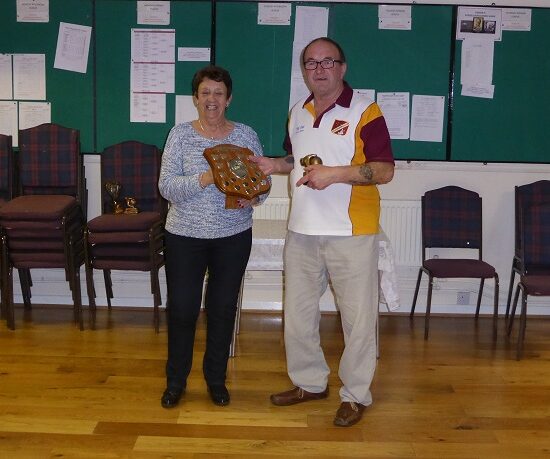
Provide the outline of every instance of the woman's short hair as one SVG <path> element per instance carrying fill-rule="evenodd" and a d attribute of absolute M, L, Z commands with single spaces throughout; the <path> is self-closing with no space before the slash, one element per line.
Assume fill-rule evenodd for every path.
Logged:
<path fill-rule="evenodd" d="M 198 88 L 201 82 L 205 79 L 209 79 L 218 82 L 223 82 L 227 89 L 227 97 L 230 98 L 232 91 L 232 80 L 229 72 L 225 69 L 218 66 L 210 65 L 197 71 L 194 76 L 192 82 L 192 94 L 197 96 L 198 92 Z"/>

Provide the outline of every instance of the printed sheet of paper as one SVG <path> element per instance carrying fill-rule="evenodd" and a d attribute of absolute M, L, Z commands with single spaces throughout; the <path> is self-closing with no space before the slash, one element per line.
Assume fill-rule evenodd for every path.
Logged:
<path fill-rule="evenodd" d="M 495 87 L 491 84 L 471 83 L 462 84 L 461 93 L 462 96 L 466 96 L 483 98 L 490 99 L 494 98 L 494 91 Z"/>
<path fill-rule="evenodd" d="M 292 54 L 292 63 L 290 81 L 289 109 L 299 100 L 306 96 L 310 93 L 305 83 L 303 78 L 300 59 L 302 51 L 309 42 L 316 38 L 327 36 L 328 30 L 328 16 L 329 12 L 328 8 L 320 7 L 297 6 L 296 11 L 294 35 Z"/>
<path fill-rule="evenodd" d="M 175 90 L 175 65 L 164 63 L 132 63 L 131 68 L 131 90 L 135 92 L 148 93 L 173 93 Z"/>
<path fill-rule="evenodd" d="M 159 0 L 155 1 L 150 0 L 146 1 L 138 0 L 137 3 L 137 24 L 162 25 L 170 25 L 170 1 L 167 0 L 163 1 Z"/>
<path fill-rule="evenodd" d="M 411 30 L 412 25 L 411 6 L 409 5 L 379 5 L 378 10 L 379 29 L 394 30 Z"/>
<path fill-rule="evenodd" d="M 25 129 L 37 126 L 44 123 L 51 123 L 51 104 L 48 102 L 19 102 L 19 129 Z"/>
<path fill-rule="evenodd" d="M 474 37 L 485 40 L 492 41 L 501 41 L 502 37 L 502 9 L 498 8 L 470 7 L 464 7 L 458 6 L 456 39 L 461 40 Z"/>
<path fill-rule="evenodd" d="M 443 127 L 445 100 L 445 96 L 413 95 L 412 100 L 410 139 L 412 141 L 442 142 L 443 132 Z"/>
<path fill-rule="evenodd" d="M 17 0 L 16 5 L 17 22 L 34 22 L 45 23 L 49 22 L 49 0 Z"/>
<path fill-rule="evenodd" d="M 383 113 L 390 135 L 391 139 L 409 139 L 409 92 L 402 92 L 386 93 L 378 92 L 377 101 Z"/>
<path fill-rule="evenodd" d="M 494 42 L 490 41 L 473 39 L 470 38 L 463 41 L 462 45 L 461 62 L 461 73 L 460 80 L 462 84 L 475 83 L 488 84 L 492 84 L 493 74 L 494 48 Z"/>
<path fill-rule="evenodd" d="M 365 95 L 373 101 L 377 100 L 375 95 L 376 93 L 374 89 L 354 89 L 360 94 L 361 94 Z"/>
<path fill-rule="evenodd" d="M 131 58 L 133 62 L 158 63 L 175 63 L 175 29 L 131 29 Z"/>
<path fill-rule="evenodd" d="M 92 27 L 60 22 L 59 31 L 54 64 L 54 68 L 62 69 L 82 73 L 86 73 L 87 67 Z"/>
<path fill-rule="evenodd" d="M 515 31 L 531 31 L 531 15 L 532 10 L 528 8 L 502 8 L 502 30 Z"/>
<path fill-rule="evenodd" d="M 46 100 L 45 56 L 44 54 L 13 54 L 14 99 L 23 100 Z"/>
<path fill-rule="evenodd" d="M 186 61 L 205 62 L 209 62 L 211 58 L 211 49 L 208 47 L 178 47 L 178 61 Z"/>
<path fill-rule="evenodd" d="M 13 89 L 12 70 L 12 58 L 11 54 L 0 54 L 0 99 L 13 99 Z"/>
<path fill-rule="evenodd" d="M 260 25 L 290 25 L 292 5 L 288 3 L 258 3 L 258 16 L 257 23 Z"/>
<path fill-rule="evenodd" d="M 15 101 L 0 101 L 0 134 L 12 136 L 12 145 L 17 148 L 18 145 L 18 103 Z"/>
<path fill-rule="evenodd" d="M 141 122 L 164 123 L 166 122 L 166 94 L 146 94 L 133 92 L 131 93 L 130 122 Z"/>
<path fill-rule="evenodd" d="M 175 125 L 185 122 L 191 121 L 197 119 L 198 115 L 197 110 L 193 102 L 193 97 L 189 95 L 176 95 L 175 112 Z"/>

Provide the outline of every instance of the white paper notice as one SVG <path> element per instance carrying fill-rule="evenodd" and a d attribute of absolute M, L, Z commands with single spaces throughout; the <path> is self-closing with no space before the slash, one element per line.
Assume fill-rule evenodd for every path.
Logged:
<path fill-rule="evenodd" d="M 294 42 L 304 44 L 302 48 L 311 41 L 316 38 L 327 36 L 329 8 L 317 7 L 297 6 L 296 9 L 295 27 L 294 34 Z"/>
<path fill-rule="evenodd" d="M 176 95 L 175 114 L 175 125 L 182 123 L 194 120 L 198 118 L 197 110 L 193 102 L 193 97 L 188 95 Z"/>
<path fill-rule="evenodd" d="M 410 139 L 412 141 L 442 142 L 445 98 L 444 96 L 413 95 L 412 100 Z"/>
<path fill-rule="evenodd" d="M 309 42 L 316 38 L 327 36 L 328 28 L 328 8 L 316 7 L 308 7 L 296 6 L 296 12 L 293 47 L 292 52 L 292 63 L 290 79 L 289 109 L 299 100 L 310 93 L 303 79 L 300 59 L 302 51 Z"/>
<path fill-rule="evenodd" d="M 484 40 L 501 41 L 502 35 L 502 10 L 498 8 L 468 7 L 459 7 L 457 17 L 457 28 L 456 36 L 457 40 L 462 40 L 466 38 L 476 37 Z"/>
<path fill-rule="evenodd" d="M 18 103 L 15 101 L 0 101 L 0 134 L 12 136 L 12 145 L 16 147 L 18 144 L 18 115 L 17 111 Z"/>
<path fill-rule="evenodd" d="M 492 99 L 494 96 L 494 85 L 489 84 L 485 85 L 478 83 L 479 84 L 473 83 L 466 84 L 462 84 L 461 95 L 463 96 L 467 96 L 483 98 Z"/>
<path fill-rule="evenodd" d="M 49 0 L 17 0 L 16 6 L 17 12 L 17 22 L 41 22 L 45 23 L 49 22 Z"/>
<path fill-rule="evenodd" d="M 480 83 L 486 85 L 492 84 L 493 73 L 494 41 L 481 40 L 469 38 L 464 40 L 462 44 L 461 63 L 461 73 L 460 80 L 462 84 L 475 83 Z"/>
<path fill-rule="evenodd" d="M 137 24 L 164 25 L 170 25 L 170 0 L 160 1 L 147 1 L 137 0 Z"/>
<path fill-rule="evenodd" d="M 54 64 L 54 68 L 62 69 L 86 74 L 91 34 L 92 27 L 61 22 L 59 26 L 59 31 L 55 59 Z"/>
<path fill-rule="evenodd" d="M 175 63 L 175 29 L 131 29 L 132 40 L 131 47 L 131 57 L 133 62 Z"/>
<path fill-rule="evenodd" d="M 209 62 L 211 57 L 211 49 L 207 47 L 178 47 L 178 61 L 188 61 Z"/>
<path fill-rule="evenodd" d="M 166 123 L 166 94 L 151 94 L 131 93 L 130 122 L 141 122 Z"/>
<path fill-rule="evenodd" d="M 356 91 L 360 94 L 366 95 L 369 98 L 373 101 L 377 100 L 376 99 L 375 94 L 376 94 L 374 89 L 356 89 Z"/>
<path fill-rule="evenodd" d="M 14 54 L 13 59 L 14 99 L 25 100 L 46 100 L 45 59 L 45 54 Z"/>
<path fill-rule="evenodd" d="M 26 129 L 37 126 L 44 123 L 51 123 L 51 104 L 48 102 L 19 102 L 19 129 Z"/>
<path fill-rule="evenodd" d="M 379 5 L 378 11 L 379 21 L 379 29 L 411 30 L 412 23 L 411 14 L 411 6 L 397 5 Z"/>
<path fill-rule="evenodd" d="M 517 8 L 503 8 L 502 11 L 502 30 L 517 31 L 531 31 L 531 9 Z"/>
<path fill-rule="evenodd" d="M 12 80 L 12 58 L 10 54 L 0 54 L 0 99 L 13 99 Z"/>
<path fill-rule="evenodd" d="M 173 93 L 175 90 L 175 64 L 159 63 L 132 63 L 131 68 L 131 90 L 136 92 L 147 93 Z"/>
<path fill-rule="evenodd" d="M 409 92 L 404 92 L 384 93 L 378 92 L 377 101 L 383 113 L 390 135 L 392 139 L 409 139 Z"/>
<path fill-rule="evenodd" d="M 258 25 L 290 25 L 291 14 L 292 10 L 292 5 L 288 3 L 258 3 Z"/>

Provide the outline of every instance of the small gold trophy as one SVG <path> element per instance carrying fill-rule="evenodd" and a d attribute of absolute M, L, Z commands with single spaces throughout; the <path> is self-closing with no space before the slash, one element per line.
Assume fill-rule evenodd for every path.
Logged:
<path fill-rule="evenodd" d="M 113 214 L 120 214 L 124 212 L 124 210 L 118 199 L 119 197 L 120 191 L 122 187 L 120 183 L 116 181 L 106 181 L 105 186 L 107 192 L 111 198 L 112 202 L 112 210 Z"/>
<path fill-rule="evenodd" d="M 124 210 L 125 215 L 126 214 L 137 214 L 139 211 L 136 205 L 137 200 L 133 197 L 125 197 L 126 207 Z"/>

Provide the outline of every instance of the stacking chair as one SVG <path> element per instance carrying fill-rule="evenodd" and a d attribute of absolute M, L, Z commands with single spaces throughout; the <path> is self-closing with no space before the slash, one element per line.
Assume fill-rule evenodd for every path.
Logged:
<path fill-rule="evenodd" d="M 159 329 L 159 308 L 161 301 L 159 270 L 164 264 L 164 223 L 168 204 L 161 196 L 158 189 L 161 159 L 161 152 L 156 146 L 134 141 L 127 141 L 105 148 L 101 156 L 102 214 L 88 222 L 86 233 L 86 254 L 87 288 L 91 309 L 95 311 L 95 290 L 93 278 L 93 269 L 103 270 L 108 306 L 110 310 L 113 296 L 111 270 L 125 270 L 149 272 L 154 306 L 154 325 L 157 333 Z M 113 196 L 107 190 L 106 184 L 119 183 L 121 197 L 131 197 L 135 199 L 138 213 L 114 213 L 124 210 L 122 205 L 117 209 L 113 208 Z"/>
<path fill-rule="evenodd" d="M 541 180 L 536 182 L 515 187 L 515 233 L 514 237 L 515 243 L 514 257 L 513 259 L 509 286 L 505 318 L 508 321 L 516 274 L 521 275 L 522 271 L 521 252 L 522 249 L 520 232 L 524 211 L 534 204 L 550 202 L 550 180 Z M 550 268 L 538 267 L 530 266 L 531 274 L 535 274 L 534 270 L 542 270 L 537 274 L 550 274 Z"/>
<path fill-rule="evenodd" d="M 12 140 L 11 136 L 4 135 L 0 134 L 0 207 L 1 207 L 12 198 L 13 189 L 12 185 L 13 175 L 12 160 L 13 162 Z M 4 319 L 6 315 L 4 296 L 2 296 L 0 307 L 0 318 Z M 3 249 L 2 244 L 2 235 L 0 232 L 0 253 Z M 0 261 L 0 272 L 3 272 L 3 265 Z M 3 295 L 2 285 L 0 285 L 0 291 Z"/>
<path fill-rule="evenodd" d="M 25 307 L 30 308 L 30 269 L 62 268 L 72 293 L 75 320 L 83 330 L 82 308 L 80 282 L 80 266 L 84 264 L 84 227 L 85 221 L 82 201 L 84 193 L 82 159 L 80 154 L 79 131 L 51 123 L 47 123 L 35 127 L 19 131 L 19 146 L 16 196 L 0 208 L 0 227 L 2 231 L 2 287 L 8 327 L 15 329 L 13 297 L 13 267 L 19 272 Z"/>
<path fill-rule="evenodd" d="M 478 319 L 482 294 L 485 279 L 493 278 L 495 283 L 494 296 L 493 329 L 493 339 L 496 339 L 497 329 L 499 279 L 494 267 L 482 260 L 482 199 L 477 193 L 455 186 L 448 186 L 426 192 L 422 199 L 422 265 L 419 271 L 410 317 L 414 315 L 422 274 L 427 273 L 429 282 L 428 288 L 424 339 L 428 338 L 433 285 L 434 278 L 469 278 L 480 279 L 480 283 L 475 316 Z M 436 258 L 426 259 L 426 252 L 430 248 L 474 249 L 477 253 L 477 258 Z"/>
<path fill-rule="evenodd" d="M 517 260 L 517 264 L 520 275 L 520 280 L 516 288 L 507 331 L 509 337 L 511 333 L 520 292 L 522 293 L 520 322 L 517 349 L 517 361 L 522 358 L 526 326 L 528 296 L 550 296 L 550 203 L 538 203 L 523 209 L 520 230 L 520 252 Z"/>

